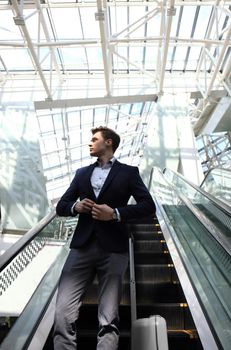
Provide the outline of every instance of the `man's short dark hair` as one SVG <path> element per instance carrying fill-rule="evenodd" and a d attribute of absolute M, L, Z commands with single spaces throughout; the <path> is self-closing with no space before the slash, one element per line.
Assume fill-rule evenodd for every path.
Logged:
<path fill-rule="evenodd" d="M 107 127 L 101 126 L 94 128 L 91 130 L 92 134 L 93 135 L 98 132 L 102 132 L 101 133 L 105 141 L 106 140 L 111 139 L 112 141 L 112 146 L 113 152 L 115 152 L 119 145 L 120 141 L 120 136 L 113 130 Z"/>

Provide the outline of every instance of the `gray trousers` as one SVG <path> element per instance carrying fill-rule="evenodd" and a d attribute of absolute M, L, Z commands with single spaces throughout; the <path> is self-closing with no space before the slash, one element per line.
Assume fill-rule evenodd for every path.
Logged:
<path fill-rule="evenodd" d="M 118 311 L 122 290 L 122 280 L 128 264 L 128 253 L 106 253 L 100 246 L 95 238 L 85 247 L 71 250 L 65 263 L 61 276 L 59 284 L 56 307 L 54 327 L 54 350 L 77 350 L 76 331 L 75 322 L 78 318 L 80 307 L 87 290 L 97 274 L 99 287 L 98 290 L 98 312 L 99 332 L 97 338 L 97 350 L 114 350 L 118 349 L 119 334 L 118 327 L 119 316 Z"/>

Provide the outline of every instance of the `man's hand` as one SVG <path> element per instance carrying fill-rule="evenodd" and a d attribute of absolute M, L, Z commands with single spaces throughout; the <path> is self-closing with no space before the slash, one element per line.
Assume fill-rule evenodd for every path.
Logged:
<path fill-rule="evenodd" d="M 75 207 L 74 207 L 77 212 L 80 213 L 90 213 L 92 210 L 92 208 L 95 203 L 95 202 L 89 199 L 86 198 L 76 203 Z"/>
<path fill-rule="evenodd" d="M 92 217 L 97 220 L 106 221 L 112 220 L 113 218 L 113 212 L 114 210 L 109 206 L 105 204 L 100 204 L 102 205 L 96 204 L 94 204 L 92 208 Z"/>

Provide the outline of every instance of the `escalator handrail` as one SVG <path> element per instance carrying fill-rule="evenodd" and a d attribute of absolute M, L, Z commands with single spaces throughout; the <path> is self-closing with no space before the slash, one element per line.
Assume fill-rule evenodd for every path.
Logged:
<path fill-rule="evenodd" d="M 220 170 L 228 173 L 228 171 L 231 175 L 231 170 L 226 168 L 216 167 L 209 169 L 204 178 L 201 184 L 200 183 L 200 187 L 202 187 L 207 179 L 207 178 L 210 174 L 212 172 L 215 170 Z"/>
<path fill-rule="evenodd" d="M 227 214 L 231 217 L 231 207 L 229 206 L 225 203 L 216 198 L 212 195 L 207 192 L 187 179 L 182 175 L 178 173 L 171 169 L 165 168 L 163 171 L 164 174 L 167 171 L 169 171 L 173 173 L 177 176 L 179 177 L 186 183 L 192 187 L 198 192 L 200 193 L 211 201 L 214 205 Z"/>
<path fill-rule="evenodd" d="M 43 229 L 46 226 L 53 220 L 56 215 L 56 212 L 54 208 L 51 212 L 50 212 L 42 219 L 32 228 L 22 236 L 19 240 L 3 253 L 0 257 L 0 273 L 18 254 L 18 253 L 24 249 Z"/>

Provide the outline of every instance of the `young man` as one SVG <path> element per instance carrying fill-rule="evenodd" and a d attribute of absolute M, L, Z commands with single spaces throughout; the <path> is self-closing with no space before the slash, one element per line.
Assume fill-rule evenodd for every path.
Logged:
<path fill-rule="evenodd" d="M 126 224 L 130 219 L 135 219 L 154 214 L 155 206 L 153 201 L 139 174 L 138 168 L 121 163 L 114 158 L 114 153 L 120 142 L 120 136 L 107 127 L 92 128 L 92 137 L 89 147 L 91 156 L 98 158 L 94 164 L 79 169 L 69 187 L 58 203 L 56 210 L 59 216 L 74 216 L 79 215 L 78 223 L 70 246 L 71 250 L 64 266 L 61 276 L 58 291 L 54 331 L 54 350 L 76 350 L 76 333 L 75 324 L 83 298 L 89 285 L 97 274 L 98 279 L 98 312 L 99 330 L 97 338 L 97 350 L 116 350 L 118 346 L 119 332 L 118 327 L 119 319 L 118 310 L 121 297 L 122 281 L 128 262 L 128 235 Z M 128 201 L 132 195 L 137 203 L 129 206 Z"/>

